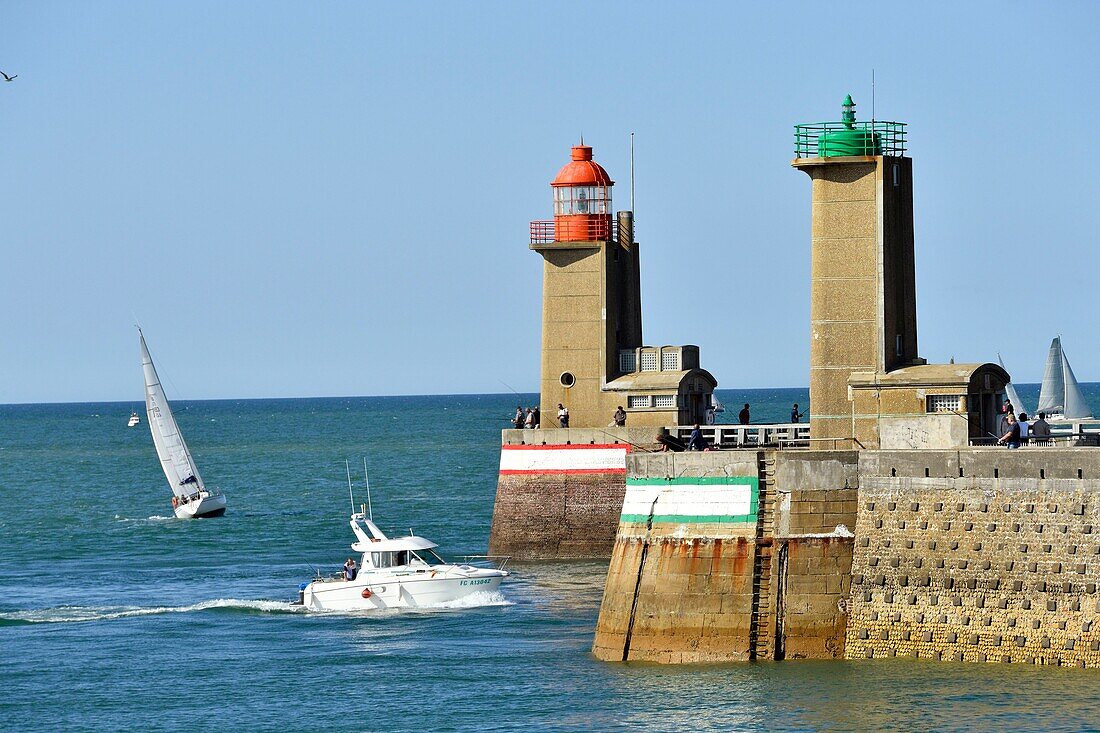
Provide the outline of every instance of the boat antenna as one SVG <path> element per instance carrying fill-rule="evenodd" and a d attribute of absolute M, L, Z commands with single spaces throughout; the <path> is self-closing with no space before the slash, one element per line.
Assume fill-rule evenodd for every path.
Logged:
<path fill-rule="evenodd" d="M 635 176 L 634 172 L 635 168 L 634 161 L 634 138 L 635 134 L 632 130 L 630 134 L 630 201 L 632 215 L 635 211 Z"/>
<path fill-rule="evenodd" d="M 367 494 L 369 518 L 373 523 L 373 513 L 371 503 L 371 498 L 369 484 L 369 477 L 367 469 L 367 465 L 365 455 L 363 459 L 364 474 Z"/>
<path fill-rule="evenodd" d="M 350 474 L 350 465 L 348 460 L 346 458 L 345 463 L 346 467 L 347 477 L 349 492 L 349 498 L 351 505 L 351 511 L 353 515 L 355 513 L 354 498 L 353 499 L 352 484 Z"/>

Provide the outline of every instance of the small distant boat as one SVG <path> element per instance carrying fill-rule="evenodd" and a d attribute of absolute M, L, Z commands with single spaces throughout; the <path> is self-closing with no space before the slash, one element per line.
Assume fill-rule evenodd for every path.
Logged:
<path fill-rule="evenodd" d="M 172 504 L 175 516 L 181 518 L 215 517 L 223 515 L 226 510 L 226 496 L 216 489 L 212 492 L 206 488 L 172 413 L 149 352 L 143 334 L 139 328 L 142 362 L 145 380 L 147 415 L 152 436 L 164 473 L 173 492 Z"/>
<path fill-rule="evenodd" d="M 1045 412 L 1049 420 L 1062 421 L 1089 419 L 1093 417 L 1091 410 L 1084 398 L 1061 344 L 1060 337 L 1054 337 L 1048 354 L 1043 381 L 1041 387 L 1037 412 Z"/>
<path fill-rule="evenodd" d="M 131 415 L 127 424 L 128 427 L 134 427 L 140 423 L 140 417 L 136 411 L 131 413 Z"/>
<path fill-rule="evenodd" d="M 436 543 L 414 534 L 393 538 L 387 537 L 374 522 L 372 511 L 353 512 L 349 524 L 357 540 L 350 546 L 354 553 L 361 553 L 361 560 L 351 572 L 347 566 L 338 574 L 323 578 L 318 570 L 315 580 L 299 585 L 299 600 L 295 603 L 313 611 L 360 611 L 429 606 L 455 601 L 478 592 L 487 593 L 496 591 L 509 572 L 503 569 L 509 558 L 483 556 L 465 559 L 480 563 L 449 563 L 435 552 Z M 483 567 L 481 563 L 498 560 L 496 567 Z M 349 494 L 351 490 L 350 467 L 348 472 Z M 368 480 L 368 507 L 370 501 Z"/>

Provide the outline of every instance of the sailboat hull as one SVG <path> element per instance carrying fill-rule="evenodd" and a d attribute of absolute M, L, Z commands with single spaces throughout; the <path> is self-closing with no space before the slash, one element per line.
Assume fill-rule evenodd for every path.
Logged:
<path fill-rule="evenodd" d="M 174 508 L 175 517 L 183 519 L 207 518 L 224 516 L 226 509 L 226 498 L 222 493 L 204 496 L 198 500 L 180 504 Z"/>

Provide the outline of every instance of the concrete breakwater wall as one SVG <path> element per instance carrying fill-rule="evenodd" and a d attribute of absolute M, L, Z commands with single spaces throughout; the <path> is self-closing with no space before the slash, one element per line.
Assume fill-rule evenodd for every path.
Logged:
<path fill-rule="evenodd" d="M 1004 662 L 1091 667 L 1100 667 L 1100 593 L 1100 456 L 1094 450 L 875 452 L 862 457 L 859 508 L 846 653 L 849 658 L 911 657 L 980 662 Z"/>
<path fill-rule="evenodd" d="M 605 558 L 611 555 L 625 491 L 626 459 L 629 452 L 654 448 L 655 428 L 639 428 L 503 430 L 501 460 L 488 549 L 492 554 L 507 555 L 520 560 Z"/>
<path fill-rule="evenodd" d="M 669 663 L 704 662 L 811 656 L 839 657 L 844 651 L 844 613 L 852 551 L 851 535 L 836 527 L 855 520 L 855 453 L 816 453 L 743 450 L 688 454 L 631 454 L 627 460 L 626 491 L 593 646 L 595 657 L 610 661 L 643 660 Z"/>
<path fill-rule="evenodd" d="M 1100 666 L 1100 591 L 1100 452 L 1085 449 L 860 451 L 749 451 L 685 454 L 632 454 L 627 457 L 626 492 L 593 647 L 596 657 L 610 661 L 641 660 L 675 663 L 761 659 L 893 657 Z"/>

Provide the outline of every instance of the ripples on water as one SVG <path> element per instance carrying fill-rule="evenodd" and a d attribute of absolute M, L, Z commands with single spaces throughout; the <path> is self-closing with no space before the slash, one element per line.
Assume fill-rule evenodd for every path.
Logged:
<path fill-rule="evenodd" d="M 366 614 L 312 614 L 286 604 L 315 566 L 338 568 L 349 550 L 343 458 L 369 457 L 375 510 L 385 526 L 413 527 L 455 555 L 484 553 L 495 490 L 498 432 L 514 407 L 514 396 L 181 403 L 180 423 L 207 480 L 229 494 L 229 514 L 220 520 L 175 521 L 146 426 L 126 429 L 131 404 L 0 406 L 0 730 L 324 730 L 328 731 L 527 730 L 1083 730 L 1093 728 L 1100 675 L 1087 671 L 906 661 L 798 662 L 680 667 L 599 664 L 589 654 L 607 563 L 517 565 L 501 591 L 461 606 Z M 749 399 L 759 413 L 782 413 L 803 391 L 722 394 L 727 406 Z"/>

